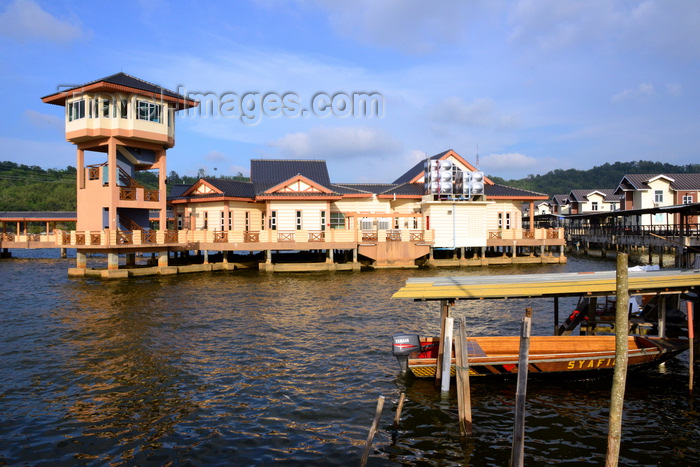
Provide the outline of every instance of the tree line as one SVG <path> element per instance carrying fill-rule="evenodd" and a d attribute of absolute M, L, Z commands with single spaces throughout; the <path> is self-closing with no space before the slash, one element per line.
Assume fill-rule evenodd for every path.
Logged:
<path fill-rule="evenodd" d="M 626 174 L 649 174 L 700 173 L 700 164 L 676 165 L 659 162 L 643 161 L 638 161 L 606 163 L 588 170 L 564 169 L 553 170 L 543 175 L 535 175 L 531 174 L 524 178 L 507 180 L 497 176 L 486 175 L 495 183 L 533 191 L 546 194 L 550 196 L 557 194 L 567 194 L 574 189 L 615 189 Z"/>
<path fill-rule="evenodd" d="M 44 169 L 38 166 L 31 166 L 5 161 L 0 163 L 0 211 L 76 211 L 76 167 L 69 166 L 64 169 Z M 700 173 L 700 164 L 675 165 L 664 162 L 639 161 L 606 163 L 588 170 L 565 169 L 557 169 L 542 175 L 529 174 L 526 178 L 506 180 L 496 176 L 487 176 L 496 183 L 546 194 L 550 196 L 557 194 L 567 194 L 573 189 L 615 189 L 625 174 L 694 173 Z M 215 178 L 224 180 L 245 181 L 250 180 L 239 172 L 235 175 L 208 175 L 203 168 L 194 176 L 181 176 L 175 171 L 169 172 L 167 189 L 169 193 L 172 186 L 180 184 L 191 185 L 201 178 Z M 138 182 L 149 188 L 158 188 L 158 176 L 156 171 L 138 171 L 135 177 Z"/>
<path fill-rule="evenodd" d="M 44 169 L 35 165 L 30 166 L 3 160 L 0 164 L 0 211 L 76 211 L 76 179 L 77 171 L 75 167 L 69 166 L 64 169 Z M 167 190 L 168 194 L 173 186 L 179 184 L 191 185 L 201 178 L 214 178 L 245 181 L 250 180 L 241 173 L 234 175 L 221 175 L 214 177 L 209 177 L 203 169 L 199 169 L 197 176 L 181 176 L 175 171 L 171 171 L 168 176 Z M 135 175 L 136 181 L 148 188 L 154 189 L 158 187 L 158 176 L 157 171 L 138 171 Z"/>

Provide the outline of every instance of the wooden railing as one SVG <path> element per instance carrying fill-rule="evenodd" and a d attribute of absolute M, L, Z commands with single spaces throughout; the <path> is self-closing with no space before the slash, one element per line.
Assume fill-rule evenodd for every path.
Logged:
<path fill-rule="evenodd" d="M 220 232 L 214 232 L 214 242 L 217 243 L 224 243 L 228 242 L 228 232 L 222 231 Z"/>
<path fill-rule="evenodd" d="M 142 243 L 156 243 L 157 241 L 157 232 L 154 230 L 143 230 L 142 233 Z"/>
<path fill-rule="evenodd" d="M 294 232 L 278 232 L 278 242 L 293 242 L 295 241 L 294 236 Z"/>
<path fill-rule="evenodd" d="M 120 192 L 120 200 L 128 200 L 135 201 L 136 199 L 136 188 L 130 187 L 120 187 L 119 194 Z"/>
<path fill-rule="evenodd" d="M 386 236 L 386 241 L 388 242 L 401 241 L 401 233 L 402 232 L 393 230 L 391 231 L 387 231 Z"/>
<path fill-rule="evenodd" d="M 308 241 L 311 242 L 324 242 L 325 240 L 325 232 L 321 231 L 322 232 L 313 232 L 309 231 L 309 236 Z"/>
<path fill-rule="evenodd" d="M 118 231 L 117 234 L 117 243 L 120 244 L 133 244 L 133 232 L 129 231 Z"/>
<path fill-rule="evenodd" d="M 174 230 L 166 230 L 164 234 L 164 239 L 165 243 L 178 243 L 178 231 Z"/>
<path fill-rule="evenodd" d="M 155 201 L 153 202 L 159 201 L 159 190 L 151 189 L 144 189 L 144 201 Z"/>
<path fill-rule="evenodd" d="M 362 234 L 362 241 L 378 241 L 378 233 L 375 231 L 363 231 Z"/>
<path fill-rule="evenodd" d="M 424 240 L 424 234 L 421 230 L 421 232 L 410 232 L 409 240 L 412 242 L 423 242 Z"/>
<path fill-rule="evenodd" d="M 247 243 L 258 243 L 260 240 L 259 241 L 260 233 L 258 232 L 247 231 L 245 232 L 244 233 L 244 242 Z"/>

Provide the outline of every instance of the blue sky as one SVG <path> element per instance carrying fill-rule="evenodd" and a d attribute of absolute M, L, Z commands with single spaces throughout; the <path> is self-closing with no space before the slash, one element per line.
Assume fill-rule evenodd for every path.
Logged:
<path fill-rule="evenodd" d="M 176 146 L 168 152 L 168 170 L 192 176 L 202 167 L 208 174 L 248 174 L 250 158 L 326 159 L 333 182 L 390 182 L 424 157 L 452 148 L 474 165 L 478 149 L 480 170 L 509 180 L 561 168 L 587 169 L 610 161 L 651 160 L 680 164 L 699 163 L 700 2 L 693 0 L 631 0 L 414 1 L 257 0 L 248 2 L 128 0 L 118 2 L 42 0 L 0 1 L 0 82 L 5 92 L 5 111 L 0 114 L 0 159 L 47 168 L 62 168 L 75 164 L 75 148 L 64 140 L 63 109 L 42 103 L 40 97 L 53 93 L 59 85 L 77 85 L 121 71 L 176 91 L 223 96 L 294 95 L 305 109 L 316 94 L 375 93 L 382 97 L 382 115 L 261 115 L 254 125 L 232 115 L 178 116 Z M 93 154 L 95 164 L 105 156 Z"/>

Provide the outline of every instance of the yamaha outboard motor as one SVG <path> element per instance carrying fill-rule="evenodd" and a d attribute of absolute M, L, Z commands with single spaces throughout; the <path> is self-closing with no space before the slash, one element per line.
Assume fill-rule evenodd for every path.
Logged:
<path fill-rule="evenodd" d="M 418 334 L 408 334 L 402 333 L 400 334 L 395 334 L 393 337 L 392 353 L 397 359 L 401 367 L 402 374 L 408 371 L 408 361 L 409 355 L 413 352 L 421 350 L 420 340 Z"/>

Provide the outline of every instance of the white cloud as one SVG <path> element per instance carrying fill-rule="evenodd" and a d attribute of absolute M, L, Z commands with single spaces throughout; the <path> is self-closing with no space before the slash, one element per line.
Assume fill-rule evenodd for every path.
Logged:
<path fill-rule="evenodd" d="M 401 145 L 382 130 L 366 127 L 316 127 L 307 132 L 288 134 L 277 140 L 270 143 L 270 146 L 278 148 L 283 156 L 298 158 L 320 158 L 327 159 L 351 156 L 355 157 L 370 156 L 378 156 L 400 152 Z"/>
<path fill-rule="evenodd" d="M 462 98 L 455 96 L 451 96 L 441 101 L 429 115 L 430 119 L 435 122 L 463 127 L 480 128 L 509 128 L 517 125 L 518 117 L 514 115 L 501 115 L 494 101 L 490 98 L 477 98 L 469 102 L 465 102 Z"/>
<path fill-rule="evenodd" d="M 330 24 L 340 35 L 353 38 L 363 43 L 394 48 L 413 54 L 424 54 L 436 51 L 440 46 L 463 42 L 469 26 L 479 18 L 483 19 L 482 10 L 492 7 L 490 2 L 465 2 L 461 0 L 449 0 L 437 2 L 428 2 L 421 0 L 388 0 L 384 1 L 362 0 L 351 2 L 339 2 L 332 0 L 316 0 L 315 3 L 327 11 Z"/>
<path fill-rule="evenodd" d="M 227 160 L 227 156 L 223 153 L 219 151 L 213 150 L 212 150 L 203 157 L 205 160 L 216 163 L 217 162 L 222 162 Z"/>
<path fill-rule="evenodd" d="M 35 126 L 41 129 L 45 129 L 47 127 L 63 132 L 64 128 L 64 119 L 60 117 L 55 115 L 46 114 L 29 109 L 24 112 L 25 117 Z"/>
<path fill-rule="evenodd" d="M 70 22 L 59 19 L 44 10 L 32 0 L 14 0 L 0 16 L 0 35 L 8 37 L 22 42 L 29 40 L 43 40 L 58 43 L 68 43 L 81 37 L 83 33 L 79 26 Z"/>
<path fill-rule="evenodd" d="M 505 177 L 504 173 L 522 172 L 533 169 L 538 169 L 542 167 L 542 163 L 538 159 L 518 153 L 501 153 L 499 154 L 492 154 L 480 157 L 480 168 L 484 171 L 494 175 Z"/>
<path fill-rule="evenodd" d="M 612 96 L 611 101 L 615 103 L 619 102 L 632 101 L 644 101 L 650 97 L 654 95 L 654 85 L 647 83 L 643 83 L 635 88 L 630 89 L 626 89 Z"/>

